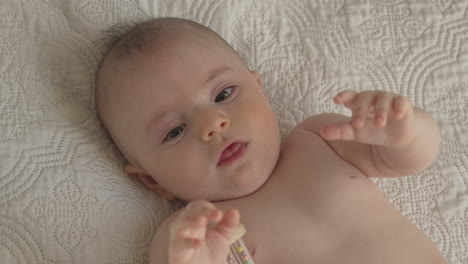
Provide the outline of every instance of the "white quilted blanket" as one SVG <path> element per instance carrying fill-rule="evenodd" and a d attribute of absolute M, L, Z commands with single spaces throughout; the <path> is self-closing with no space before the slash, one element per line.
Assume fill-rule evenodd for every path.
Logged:
<path fill-rule="evenodd" d="M 145 188 L 127 178 L 123 173 L 115 151 L 97 121 L 93 101 L 93 78 L 102 49 L 98 45 L 102 30 L 118 22 L 135 21 L 160 16 L 176 16 L 192 19 L 213 28 L 229 41 L 262 76 L 275 111 L 279 119 L 283 136 L 296 124 L 308 116 L 325 111 L 347 112 L 333 104 L 331 98 L 339 91 L 345 89 L 363 90 L 378 89 L 396 92 L 409 97 L 415 105 L 431 112 L 441 126 L 442 138 L 440 154 L 431 167 L 420 174 L 399 179 L 375 180 L 398 209 L 425 232 L 453 264 L 468 262 L 468 0 L 458 0 L 188 0 L 0 0 L 0 263 L 144 263 L 149 242 L 158 224 L 171 211 L 171 206 L 148 192 Z"/>

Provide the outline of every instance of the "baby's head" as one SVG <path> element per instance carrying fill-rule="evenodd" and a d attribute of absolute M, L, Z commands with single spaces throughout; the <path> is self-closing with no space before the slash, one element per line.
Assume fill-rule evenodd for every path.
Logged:
<path fill-rule="evenodd" d="M 159 18 L 137 25 L 122 36 L 110 49 L 101 62 L 96 80 L 96 105 L 102 122 L 126 160 L 125 172 L 141 181 L 148 187 L 166 199 L 177 198 L 184 200 L 204 199 L 214 201 L 237 198 L 253 193 L 263 185 L 273 171 L 278 158 L 280 142 L 278 125 L 257 72 L 249 70 L 238 54 L 219 36 L 213 31 L 192 21 L 172 18 Z"/>

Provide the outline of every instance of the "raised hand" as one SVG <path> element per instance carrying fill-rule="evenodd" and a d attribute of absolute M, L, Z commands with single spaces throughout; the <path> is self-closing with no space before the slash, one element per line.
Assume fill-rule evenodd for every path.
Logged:
<path fill-rule="evenodd" d="M 330 125 L 321 128 L 320 133 L 322 137 L 328 140 L 352 140 L 363 143 L 369 144 L 393 146 L 399 146 L 407 143 L 415 137 L 414 121 L 414 110 L 412 105 L 407 98 L 393 93 L 382 91 L 372 91 L 356 92 L 347 90 L 339 93 L 334 97 L 335 104 L 341 104 L 352 110 L 352 118 L 347 122 Z"/>
<path fill-rule="evenodd" d="M 233 232 L 239 224 L 239 213 L 237 209 L 232 209 L 224 213 L 215 207 L 212 203 L 205 201 L 193 201 L 188 204 L 177 217 L 171 225 L 169 229 L 170 234 L 169 249 L 169 264 L 214 264 L 225 263 L 228 253 L 230 245 L 230 239 Z"/>

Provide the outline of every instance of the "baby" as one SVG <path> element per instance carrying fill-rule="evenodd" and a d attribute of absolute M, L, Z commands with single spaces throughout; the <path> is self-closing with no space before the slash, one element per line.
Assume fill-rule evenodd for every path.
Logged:
<path fill-rule="evenodd" d="M 101 62 L 96 80 L 96 103 L 99 116 L 117 146 L 127 161 L 125 172 L 139 180 L 155 193 L 168 200 L 177 198 L 189 202 L 186 207 L 176 212 L 160 225 L 150 247 L 149 262 L 179 264 L 190 263 L 217 264 L 226 263 L 233 233 L 242 225 L 247 231 L 241 239 L 253 258 L 244 263 L 305 263 L 414 264 L 447 263 L 430 240 L 391 205 L 369 177 L 397 177 L 417 173 L 428 167 L 437 155 L 440 137 L 438 127 L 429 114 L 411 105 L 406 97 L 383 91 L 342 91 L 334 97 L 334 102 L 352 110 L 352 118 L 330 112 L 310 117 L 298 124 L 281 143 L 278 124 L 272 111 L 258 72 L 249 69 L 239 55 L 215 32 L 195 22 L 173 18 L 160 18 L 139 24 L 123 35 L 108 51 Z"/>

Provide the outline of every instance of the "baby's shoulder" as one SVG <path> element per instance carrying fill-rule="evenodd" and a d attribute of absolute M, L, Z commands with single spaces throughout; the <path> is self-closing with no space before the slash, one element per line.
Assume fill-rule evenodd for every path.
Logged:
<path fill-rule="evenodd" d="M 288 148 L 296 146 L 304 146 L 304 142 L 307 145 L 314 144 L 318 144 L 323 145 L 328 148 L 328 144 L 327 146 L 324 145 L 325 141 L 320 135 L 320 128 L 330 124 L 335 124 L 346 120 L 350 117 L 334 113 L 323 113 L 316 115 L 312 116 L 305 119 L 294 127 L 291 131 L 286 137 L 283 142 L 283 147 Z"/>
<path fill-rule="evenodd" d="M 320 134 L 320 128 L 325 126 L 327 125 L 339 123 L 349 121 L 350 117 L 343 115 L 335 113 L 323 113 L 312 116 L 311 116 L 304 120 L 295 127 L 298 129 L 302 129 L 307 131 L 312 132 L 318 135 Z"/>

